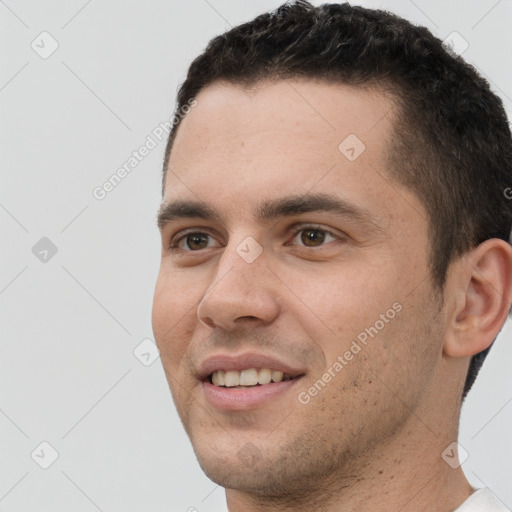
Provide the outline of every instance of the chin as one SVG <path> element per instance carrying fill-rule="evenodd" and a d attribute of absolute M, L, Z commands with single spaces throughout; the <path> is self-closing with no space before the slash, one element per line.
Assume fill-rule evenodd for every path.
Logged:
<path fill-rule="evenodd" d="M 253 493 L 265 492 L 276 478 L 268 468 L 273 466 L 277 469 L 276 462 L 269 460 L 253 442 L 241 443 L 241 448 L 233 439 L 229 445 L 221 447 L 213 443 L 205 447 L 204 441 L 192 445 L 200 466 L 208 478 L 222 487 L 240 490 Z"/>
<path fill-rule="evenodd" d="M 295 456 L 287 455 L 286 447 L 270 447 L 266 450 L 260 449 L 252 442 L 242 443 L 241 449 L 237 447 L 237 443 L 232 441 L 223 447 L 214 444 L 207 446 L 200 442 L 193 446 L 198 461 L 203 471 L 209 479 L 226 489 L 233 489 L 261 497 L 285 499 L 290 496 L 298 496 L 312 484 L 306 468 L 302 467 Z"/>

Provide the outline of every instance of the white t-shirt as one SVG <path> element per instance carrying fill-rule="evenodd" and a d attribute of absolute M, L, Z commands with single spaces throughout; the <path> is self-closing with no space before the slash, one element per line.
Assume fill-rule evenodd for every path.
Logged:
<path fill-rule="evenodd" d="M 460 506 L 453 512 L 511 512 L 510 509 L 506 508 L 494 495 L 489 488 L 482 488 L 477 490 Z"/>

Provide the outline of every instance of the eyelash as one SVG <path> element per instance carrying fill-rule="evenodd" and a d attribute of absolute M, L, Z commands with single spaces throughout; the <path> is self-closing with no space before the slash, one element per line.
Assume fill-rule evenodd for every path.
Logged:
<path fill-rule="evenodd" d="M 186 237 L 193 234 L 197 234 L 206 235 L 210 237 L 212 236 L 207 232 L 190 230 L 190 231 L 185 232 L 176 239 L 172 239 L 168 249 L 175 251 L 190 252 L 200 252 L 201 249 L 196 250 L 184 249 L 180 249 L 178 246 L 182 240 L 186 239 Z M 292 239 L 296 237 L 301 231 L 312 230 L 319 231 L 336 238 L 340 239 L 341 237 L 317 225 L 302 225 L 295 228 L 292 232 Z M 316 249 L 316 247 L 312 247 L 302 246 L 302 248 L 307 249 Z M 328 244 L 322 244 L 319 248 L 323 247 Z"/>

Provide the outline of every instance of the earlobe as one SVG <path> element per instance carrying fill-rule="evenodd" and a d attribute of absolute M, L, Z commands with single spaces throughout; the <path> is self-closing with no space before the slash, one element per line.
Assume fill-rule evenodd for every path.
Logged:
<path fill-rule="evenodd" d="M 485 350 L 494 340 L 504 324 L 512 302 L 512 247 L 504 240 L 490 238 L 460 258 L 450 270 L 451 274 L 447 282 L 447 300 L 451 298 L 453 306 L 448 319 L 448 330 L 443 349 L 446 355 L 454 357 L 468 357 Z"/>

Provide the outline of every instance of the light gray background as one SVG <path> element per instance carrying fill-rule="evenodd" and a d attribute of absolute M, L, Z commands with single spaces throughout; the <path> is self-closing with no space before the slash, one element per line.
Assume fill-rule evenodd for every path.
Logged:
<path fill-rule="evenodd" d="M 283 2 L 209 0 L 171 1 L 71 0 L 66 1 L 0 0 L 0 39 L 3 63 L 0 67 L 1 149 L 0 225 L 1 229 L 0 301 L 1 312 L 0 393 L 0 512 L 186 511 L 192 507 L 201 512 L 226 510 L 223 490 L 202 474 L 172 403 L 159 358 L 147 367 L 132 352 L 146 338 L 152 339 L 150 318 L 153 288 L 159 265 L 159 238 L 154 219 L 160 198 L 160 176 L 164 145 L 163 141 L 103 200 L 94 199 L 92 190 L 107 180 L 173 111 L 176 89 L 185 77 L 187 66 L 213 36 Z M 512 508 L 512 389 L 509 369 L 512 358 L 511 326 L 506 324 L 463 410 L 460 443 L 470 454 L 463 467 L 473 486 L 490 486 L 502 501 Z M 435 1 L 389 0 L 353 3 L 390 10 L 427 27 L 443 39 L 455 30 L 470 44 L 463 56 L 482 71 L 511 111 L 512 107 L 511 37 L 512 1 Z M 49 237 L 59 252 L 42 263 L 31 250 L 42 237 Z M 31 48 L 32 41 L 48 50 L 50 41 L 40 39 L 46 30 L 60 45 L 46 60 Z M 46 440 L 59 454 L 48 470 L 37 465 L 51 462 L 51 448 L 39 444 Z M 146 345 L 137 352 L 146 365 L 152 358 Z"/>

